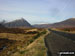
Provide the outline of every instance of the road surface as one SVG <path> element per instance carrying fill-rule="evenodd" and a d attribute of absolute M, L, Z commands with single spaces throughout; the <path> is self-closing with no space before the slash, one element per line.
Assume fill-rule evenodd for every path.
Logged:
<path fill-rule="evenodd" d="M 48 50 L 47 52 L 48 56 L 62 56 L 60 55 L 64 56 L 68 56 L 69 53 L 69 56 L 75 56 L 74 52 L 75 54 L 74 50 L 75 52 L 75 41 L 74 43 L 75 39 L 75 34 L 71 34 L 57 31 L 51 30 L 49 28 L 50 33 L 45 37 L 45 44 Z M 63 55 L 64 51 L 66 54 Z"/>

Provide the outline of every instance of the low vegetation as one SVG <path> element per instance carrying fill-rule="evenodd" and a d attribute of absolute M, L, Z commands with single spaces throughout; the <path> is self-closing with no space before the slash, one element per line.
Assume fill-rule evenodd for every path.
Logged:
<path fill-rule="evenodd" d="M 4 29 L 0 29 L 0 50 L 1 48 L 0 52 L 1 50 L 0 55 L 2 56 L 6 56 L 4 55 L 8 56 L 12 56 L 12 54 L 16 53 L 17 51 L 19 55 L 21 55 L 27 52 L 28 51 L 24 49 L 28 48 L 26 47 L 35 41 L 37 39 L 39 39 L 37 38 L 46 33 L 46 30 L 44 29 L 39 29 L 33 28 L 29 29 L 28 27 L 28 29 L 20 28 L 2 28 Z M 4 47 L 3 48 L 3 46 L 4 46 Z"/>
<path fill-rule="evenodd" d="M 53 30 L 60 31 L 71 33 L 75 33 L 75 28 L 73 27 L 68 28 L 70 27 L 66 28 L 53 28 Z"/>
<path fill-rule="evenodd" d="M 69 31 L 75 31 L 75 28 L 62 28 L 59 30 L 67 31 L 71 32 Z"/>
<path fill-rule="evenodd" d="M 46 56 L 46 49 L 44 41 L 44 37 L 49 33 L 45 33 L 48 31 L 42 31 L 44 32 L 40 32 L 42 33 L 40 34 L 35 35 L 40 38 L 35 39 L 32 43 L 27 46 L 27 48 L 17 52 L 12 55 L 13 56 Z"/>

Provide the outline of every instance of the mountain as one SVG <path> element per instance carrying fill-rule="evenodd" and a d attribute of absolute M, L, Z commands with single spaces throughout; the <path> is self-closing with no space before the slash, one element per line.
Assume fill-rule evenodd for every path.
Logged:
<path fill-rule="evenodd" d="M 69 18 L 71 19 L 64 20 L 64 21 L 51 24 L 38 25 L 34 25 L 35 27 L 44 28 L 42 27 L 46 28 L 50 27 L 51 28 L 64 28 L 71 27 L 75 27 L 75 18 Z"/>
<path fill-rule="evenodd" d="M 4 26 L 7 27 L 11 28 L 24 27 L 33 27 L 29 24 L 31 23 L 29 23 L 23 18 L 15 20 L 14 21 L 5 23 Z"/>
<path fill-rule="evenodd" d="M 71 27 L 75 27 L 75 18 L 72 18 L 65 20 L 61 22 L 55 23 L 51 25 L 50 26 L 50 27 L 61 28 L 66 28 Z"/>

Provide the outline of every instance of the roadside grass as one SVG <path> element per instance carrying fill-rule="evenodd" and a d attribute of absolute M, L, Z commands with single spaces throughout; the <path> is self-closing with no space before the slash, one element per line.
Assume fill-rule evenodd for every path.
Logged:
<path fill-rule="evenodd" d="M 5 32 L 2 31 L 2 32 L 0 32 L 0 38 L 4 40 L 2 42 L 1 45 L 5 45 L 5 44 L 10 47 L 9 48 L 8 47 L 1 53 L 2 56 L 6 55 L 6 56 L 44 56 L 46 54 L 46 49 L 44 44 L 44 36 L 43 35 L 45 35 L 47 31 L 45 29 L 37 29 L 37 31 L 34 31 L 34 30 L 32 31 L 31 29 L 30 30 L 26 30 L 27 32 L 25 35 L 24 33 L 17 33 L 17 34 L 15 33 L 17 29 L 15 30 L 13 29 L 12 31 L 10 31 L 11 33 L 8 33 L 9 32 L 8 30 Z M 7 39 L 10 41 L 6 42 Z M 4 39 L 6 39 L 5 41 Z M 2 44 L 3 42 L 4 44 Z M 5 29 L 2 29 L 5 30 Z M 20 31 L 22 31 L 20 30 Z M 12 32 L 13 31 L 13 33 Z M 37 32 L 35 33 L 35 32 Z M 11 41 L 11 40 L 13 40 Z M 13 30 L 14 30 L 14 31 Z M 15 31 L 15 32 L 14 32 Z M 29 31 L 29 32 L 28 31 Z M 29 47 L 30 46 L 30 47 Z"/>
<path fill-rule="evenodd" d="M 75 28 L 71 29 L 72 28 L 50 28 L 53 30 L 62 32 L 71 33 L 75 33 Z"/>
<path fill-rule="evenodd" d="M 46 56 L 46 49 L 44 41 L 44 37 L 47 35 L 47 31 L 43 31 L 39 34 L 37 34 L 34 38 L 34 40 L 30 40 L 30 44 L 27 46 L 28 47 L 24 49 L 20 51 L 20 50 L 11 56 Z"/>
<path fill-rule="evenodd" d="M 42 33 L 41 31 L 41 36 L 38 37 L 40 38 L 38 38 L 32 43 L 28 46 L 26 50 L 28 50 L 23 54 L 26 56 L 26 55 L 29 56 L 46 56 L 46 49 L 44 41 L 44 38 L 47 32 L 48 31 L 43 31 Z"/>
<path fill-rule="evenodd" d="M 43 38 L 38 38 L 36 42 L 36 39 L 35 42 L 31 43 L 33 44 L 29 46 L 30 47 L 26 49 L 29 50 L 25 52 L 24 55 L 27 56 L 25 55 L 32 56 L 45 56 L 46 54 L 46 48 L 44 42 L 44 38 L 42 39 Z"/>

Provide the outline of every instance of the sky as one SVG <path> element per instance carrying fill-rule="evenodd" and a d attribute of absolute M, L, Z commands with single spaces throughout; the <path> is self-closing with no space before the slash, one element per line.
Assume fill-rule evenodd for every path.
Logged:
<path fill-rule="evenodd" d="M 11 21 L 22 18 L 22 17 L 26 19 L 29 23 L 34 24 L 43 24 L 59 22 L 73 17 L 74 19 L 75 15 L 75 0 L 0 0 L 0 21 L 4 20 L 9 21 Z"/>

